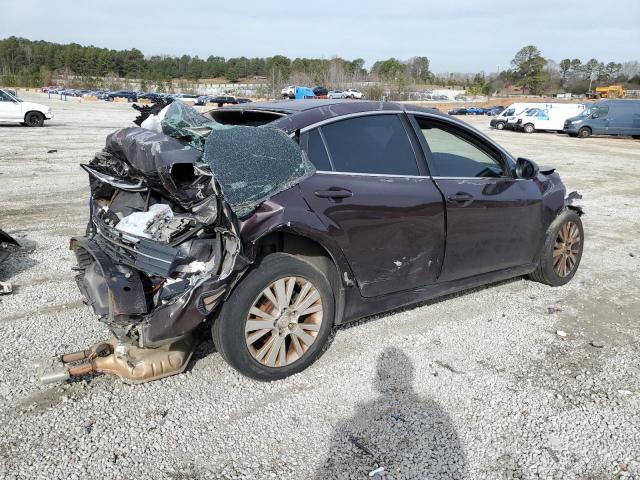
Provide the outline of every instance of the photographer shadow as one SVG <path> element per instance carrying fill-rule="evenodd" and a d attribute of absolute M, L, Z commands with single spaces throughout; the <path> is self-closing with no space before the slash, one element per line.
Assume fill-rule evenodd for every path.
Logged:
<path fill-rule="evenodd" d="M 336 427 L 333 432 L 327 459 L 316 474 L 316 479 L 360 479 L 364 478 L 391 479 L 463 479 L 466 459 L 455 429 L 447 414 L 437 402 L 420 397 L 413 389 L 413 366 L 407 355 L 397 348 L 389 348 L 382 353 L 378 360 L 375 386 L 380 395 L 378 399 L 358 406 L 354 416 Z"/>

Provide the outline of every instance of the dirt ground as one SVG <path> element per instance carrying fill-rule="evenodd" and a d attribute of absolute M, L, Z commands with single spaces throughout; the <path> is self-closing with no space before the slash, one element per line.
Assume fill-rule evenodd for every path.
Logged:
<path fill-rule="evenodd" d="M 463 117 L 513 153 L 556 168 L 569 190 L 583 194 L 585 249 L 579 271 L 568 286 L 552 288 L 520 278 L 357 322 L 339 330 L 329 351 L 306 372 L 273 384 L 257 383 L 241 376 L 225 364 L 209 342 L 200 346 L 186 373 L 132 388 L 111 377 L 97 377 L 60 386 L 40 386 L 30 365 L 39 358 L 84 348 L 109 334 L 82 302 L 72 271 L 74 261 L 68 247 L 70 236 L 83 233 L 87 220 L 88 181 L 80 166 L 102 148 L 106 134 L 131 123 L 136 114 L 128 104 L 50 100 L 43 94 L 28 93 L 22 98 L 52 105 L 55 117 L 42 128 L 0 125 L 0 227 L 20 241 L 22 247 L 0 266 L 0 281 L 12 281 L 15 293 L 0 298 L 0 478 L 369 478 L 367 473 L 383 466 L 385 478 L 640 478 L 640 141 L 624 138 L 573 138 L 555 133 L 526 134 L 489 129 L 489 117 Z M 390 390 L 379 387 L 383 377 L 396 386 Z"/>

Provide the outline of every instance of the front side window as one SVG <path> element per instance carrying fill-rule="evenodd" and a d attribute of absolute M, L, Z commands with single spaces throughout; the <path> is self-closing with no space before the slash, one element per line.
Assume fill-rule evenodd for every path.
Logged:
<path fill-rule="evenodd" d="M 515 112 L 515 108 L 511 108 L 506 110 L 500 115 L 503 116 L 512 116 Z"/>
<path fill-rule="evenodd" d="M 321 127 L 335 170 L 341 172 L 416 176 L 420 175 L 414 152 L 401 119 L 396 114 L 378 114 L 346 119 Z"/>
<path fill-rule="evenodd" d="M 447 126 L 428 120 L 417 118 L 418 124 L 430 150 L 430 167 L 433 176 L 442 177 L 502 177 L 503 169 L 495 153 L 486 148 L 481 148 L 478 143 L 452 127 Z"/>
<path fill-rule="evenodd" d="M 12 102 L 14 101 L 12 97 L 5 92 L 4 91 L 0 91 L 0 101 L 5 102 Z"/>

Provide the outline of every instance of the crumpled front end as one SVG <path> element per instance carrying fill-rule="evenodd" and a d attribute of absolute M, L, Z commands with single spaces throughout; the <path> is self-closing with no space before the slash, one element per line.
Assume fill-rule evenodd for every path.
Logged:
<path fill-rule="evenodd" d="M 166 135 L 140 128 L 127 128 L 109 136 L 106 147 L 90 164 L 82 166 L 90 175 L 91 191 L 90 207 L 91 217 L 87 235 L 71 239 L 71 248 L 76 254 L 78 265 L 77 284 L 95 313 L 107 324 L 118 339 L 123 340 L 127 337 L 141 346 L 155 346 L 169 342 L 190 332 L 214 310 L 226 291 L 227 279 L 233 271 L 240 248 L 232 214 L 220 199 L 215 181 L 205 165 L 199 165 L 201 153 Z"/>
<path fill-rule="evenodd" d="M 314 173 L 314 169 L 295 142 L 281 130 L 256 127 L 229 127 L 215 123 L 180 102 L 175 102 L 155 114 L 146 111 L 138 121 L 141 126 L 121 129 L 108 136 L 105 148 L 88 164 L 81 166 L 89 175 L 91 191 L 90 207 L 91 217 L 86 236 L 73 238 L 70 247 L 76 254 L 78 265 L 77 283 L 86 300 L 100 320 L 107 324 L 117 339 L 143 348 L 164 345 L 182 338 L 207 319 L 223 301 L 230 288 L 251 262 L 242 255 L 242 243 L 239 237 L 239 219 L 246 218 L 265 200 Z"/>

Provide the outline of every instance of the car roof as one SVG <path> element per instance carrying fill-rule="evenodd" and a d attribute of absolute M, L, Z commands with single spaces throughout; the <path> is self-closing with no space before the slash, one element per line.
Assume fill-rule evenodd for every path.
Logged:
<path fill-rule="evenodd" d="M 220 110 L 243 111 L 260 111 L 284 114 L 285 115 L 269 124 L 271 126 L 291 132 L 304 128 L 310 125 L 337 117 L 359 113 L 382 111 L 414 111 L 446 116 L 446 115 L 433 108 L 427 108 L 411 104 L 405 104 L 393 102 L 360 100 L 334 99 L 306 99 L 302 100 L 289 100 L 265 102 L 253 102 L 249 104 L 244 104 L 225 107 Z"/>

